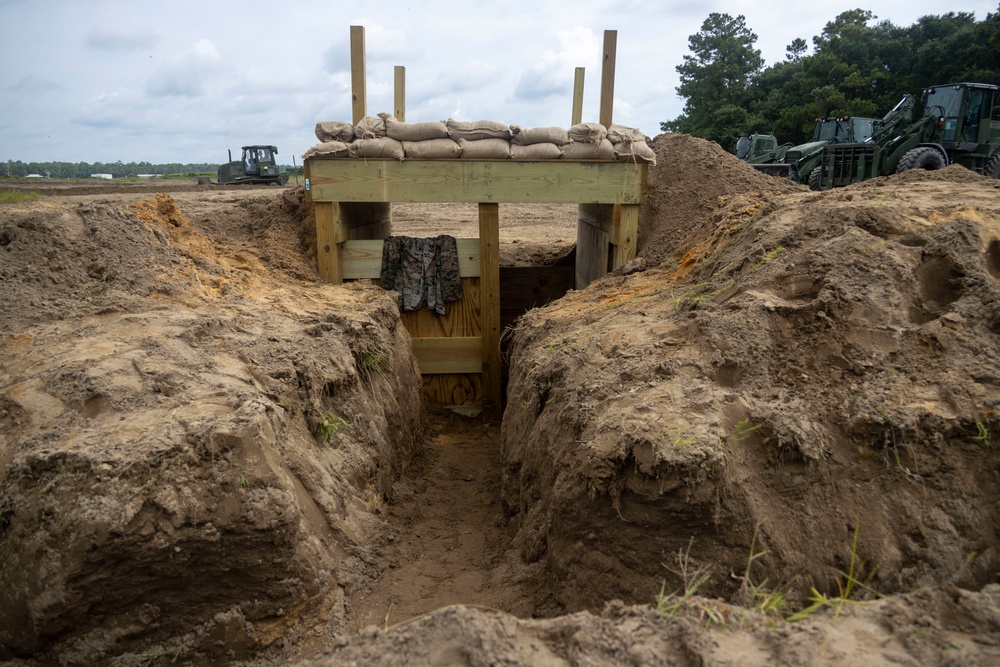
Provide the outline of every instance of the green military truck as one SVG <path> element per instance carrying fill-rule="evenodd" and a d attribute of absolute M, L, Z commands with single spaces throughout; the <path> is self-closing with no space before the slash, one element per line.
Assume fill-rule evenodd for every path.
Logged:
<path fill-rule="evenodd" d="M 1000 178 L 1000 99 L 997 94 L 998 86 L 984 83 L 956 83 L 929 87 L 922 92 L 923 115 L 913 121 L 915 101 L 909 94 L 887 115 L 869 142 L 831 145 L 824 149 L 821 164 L 810 178 L 810 185 L 822 190 L 851 184 L 872 178 L 915 169 L 936 170 L 952 164 L 960 164 L 977 173 L 994 178 Z"/>
<path fill-rule="evenodd" d="M 255 145 L 242 147 L 242 160 L 233 162 L 231 152 L 229 154 L 230 161 L 218 167 L 218 179 L 217 184 L 284 185 L 288 182 L 288 175 L 281 172 L 275 158 L 277 151 L 276 146 Z"/>
<path fill-rule="evenodd" d="M 861 142 L 866 140 L 872 135 L 876 120 L 871 118 L 842 116 L 817 118 L 812 141 L 795 146 L 788 143 L 779 145 L 775 137 L 768 135 L 752 135 L 738 139 L 736 155 L 757 169 L 773 175 L 786 176 L 799 183 L 805 182 L 809 175 L 820 163 L 824 147 L 831 143 Z"/>

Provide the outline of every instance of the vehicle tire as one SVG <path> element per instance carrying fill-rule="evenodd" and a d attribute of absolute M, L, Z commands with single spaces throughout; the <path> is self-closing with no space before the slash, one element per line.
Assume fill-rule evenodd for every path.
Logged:
<path fill-rule="evenodd" d="M 983 175 L 991 178 L 1000 179 L 1000 153 L 999 153 L 989 157 L 984 166 Z"/>
<path fill-rule="evenodd" d="M 921 169 L 930 171 L 942 169 L 946 166 L 945 161 L 940 152 L 933 148 L 924 146 L 912 149 L 902 156 L 896 168 L 896 174 L 915 169 Z"/>
<path fill-rule="evenodd" d="M 822 190 L 821 178 L 822 174 L 822 167 L 817 165 L 810 173 L 808 179 L 808 183 L 810 190 L 817 191 Z"/>

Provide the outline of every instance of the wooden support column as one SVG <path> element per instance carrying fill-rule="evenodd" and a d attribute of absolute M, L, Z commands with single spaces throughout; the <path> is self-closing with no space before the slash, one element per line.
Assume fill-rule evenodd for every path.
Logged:
<path fill-rule="evenodd" d="M 582 113 L 584 90 L 585 67 L 577 67 L 575 71 L 573 101 L 571 125 L 576 125 L 582 123 Z"/>
<path fill-rule="evenodd" d="M 341 244 L 349 236 L 341 214 L 340 204 L 333 202 L 327 202 L 319 201 L 314 203 L 316 222 L 317 248 L 317 269 L 321 278 L 330 283 L 339 284 L 343 282 L 343 268 L 341 254 Z"/>
<path fill-rule="evenodd" d="M 480 268 L 480 306 L 482 353 L 483 415 L 488 421 L 498 421 L 502 415 L 500 340 L 500 292 L 499 269 L 499 206 L 495 203 L 479 203 Z"/>
<path fill-rule="evenodd" d="M 355 125 L 367 114 L 366 85 L 366 65 L 365 42 L 365 31 L 363 26 L 350 26 L 350 45 L 352 92 L 352 121 Z"/>
<path fill-rule="evenodd" d="M 604 47 L 603 56 L 600 107 L 600 123 L 607 128 L 611 127 L 613 115 L 614 88 L 616 52 L 617 30 L 604 30 Z"/>
<path fill-rule="evenodd" d="M 615 227 L 614 240 L 614 251 L 610 270 L 615 270 L 636 257 L 636 247 L 639 212 L 639 205 L 629 205 L 623 204 L 615 206 L 615 216 L 614 223 Z"/>
<path fill-rule="evenodd" d="M 580 204 L 578 208 L 578 231 L 576 252 L 575 289 L 583 289 L 591 282 L 607 273 L 609 261 L 609 245 L 612 241 L 611 232 L 613 226 L 614 204 Z"/>
<path fill-rule="evenodd" d="M 405 66 L 395 66 L 394 71 L 394 110 L 393 115 L 399 122 L 405 122 Z"/>

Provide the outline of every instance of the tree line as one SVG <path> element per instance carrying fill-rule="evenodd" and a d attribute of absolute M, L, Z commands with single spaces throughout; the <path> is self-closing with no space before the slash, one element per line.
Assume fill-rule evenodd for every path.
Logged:
<path fill-rule="evenodd" d="M 718 142 L 731 151 L 740 135 L 755 133 L 773 134 L 782 142 L 798 144 L 811 139 L 816 118 L 824 116 L 853 116 L 882 118 L 907 93 L 918 96 L 928 86 L 967 81 L 1000 84 L 1000 9 L 977 22 L 973 13 L 959 12 L 924 16 L 911 26 L 901 27 L 878 19 L 871 11 L 860 9 L 845 11 L 826 24 L 821 34 L 812 38 L 812 53 L 804 39 L 798 38 L 786 47 L 785 60 L 766 67 L 755 44 L 758 38 L 742 17 L 711 12 L 698 33 L 688 38 L 690 52 L 676 68 L 681 82 L 676 91 L 686 102 L 680 117 L 660 123 L 662 131 L 681 132 Z"/>
<path fill-rule="evenodd" d="M 9 160 L 0 164 L 0 177 L 24 177 L 30 174 L 35 174 L 52 178 L 88 178 L 93 174 L 111 174 L 115 178 L 152 174 L 157 175 L 173 175 L 217 173 L 218 163 L 191 163 L 185 164 L 177 163 L 155 164 L 148 162 L 133 162 L 125 163 L 118 161 L 113 163 L 61 162 L 26 162 Z M 281 167 L 289 174 L 301 173 L 301 167 L 295 168 L 289 165 Z"/>

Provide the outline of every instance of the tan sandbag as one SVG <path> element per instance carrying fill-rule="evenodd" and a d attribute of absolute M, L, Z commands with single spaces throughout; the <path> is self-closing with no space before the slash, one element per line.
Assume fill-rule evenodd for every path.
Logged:
<path fill-rule="evenodd" d="M 646 137 L 641 131 L 636 128 L 627 127 L 622 125 L 612 124 L 608 129 L 607 138 L 615 145 L 622 143 L 642 142 L 646 141 Z"/>
<path fill-rule="evenodd" d="M 313 146 L 301 155 L 302 159 L 307 159 L 311 157 L 348 157 L 349 153 L 348 145 L 341 141 L 334 141 L 330 140 Z"/>
<path fill-rule="evenodd" d="M 615 154 L 618 160 L 635 161 L 647 162 L 655 167 L 656 161 L 655 152 L 643 141 L 636 141 L 631 143 L 620 143 L 614 145 Z"/>
<path fill-rule="evenodd" d="M 373 139 L 356 139 L 349 147 L 351 157 L 362 158 L 380 158 L 404 160 L 404 153 L 402 143 L 394 139 L 387 137 Z"/>
<path fill-rule="evenodd" d="M 354 140 L 355 136 L 354 125 L 350 123 L 342 121 L 326 121 L 317 123 L 315 129 L 315 133 L 318 140 L 322 142 L 336 141 L 348 143 Z"/>
<path fill-rule="evenodd" d="M 455 140 L 462 139 L 473 141 L 494 138 L 510 141 L 510 127 L 502 123 L 488 120 L 468 121 L 458 121 L 450 118 L 445 122 L 451 137 Z"/>
<path fill-rule="evenodd" d="M 560 159 L 563 154 L 561 147 L 551 143 L 536 143 L 529 145 L 511 145 L 511 157 L 516 160 L 537 160 Z"/>
<path fill-rule="evenodd" d="M 365 116 L 354 126 L 355 134 L 355 139 L 371 139 L 386 137 L 386 129 L 385 122 L 382 118 L 369 116 Z"/>
<path fill-rule="evenodd" d="M 598 143 L 593 143 L 575 142 L 561 147 L 563 160 L 615 160 L 616 156 L 614 146 L 609 140 L 605 139 Z"/>
<path fill-rule="evenodd" d="M 444 138 L 437 138 L 421 141 L 401 141 L 406 158 L 416 159 L 435 159 L 442 158 L 453 159 L 459 157 L 462 151 L 458 143 L 450 139 Z"/>
<path fill-rule="evenodd" d="M 409 142 L 416 142 L 437 139 L 449 139 L 449 131 L 444 122 L 434 121 L 414 123 L 407 123 L 398 121 L 393 118 L 386 118 L 385 123 L 387 136 L 400 141 Z"/>
<path fill-rule="evenodd" d="M 579 123 L 571 127 L 567 132 L 570 140 L 575 143 L 579 143 L 600 144 L 607 136 L 607 129 L 599 123 Z"/>
<path fill-rule="evenodd" d="M 461 153 L 460 157 L 466 159 L 507 159 L 511 158 L 511 145 L 507 140 L 501 139 L 491 138 L 476 140 L 468 140 L 459 138 L 457 142 L 461 149 Z"/>
<path fill-rule="evenodd" d="M 557 127 L 522 128 L 516 125 L 510 125 L 511 137 L 511 143 L 517 145 L 525 146 L 542 143 L 550 143 L 559 146 L 569 143 L 568 133 L 565 129 Z"/>

